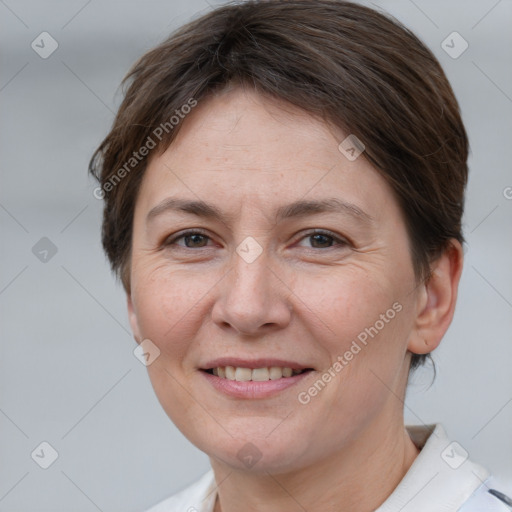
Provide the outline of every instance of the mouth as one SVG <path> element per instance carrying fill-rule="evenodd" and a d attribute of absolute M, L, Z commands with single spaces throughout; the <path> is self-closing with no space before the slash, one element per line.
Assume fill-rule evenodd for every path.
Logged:
<path fill-rule="evenodd" d="M 219 378 L 233 381 L 244 382 L 254 381 L 255 382 L 263 382 L 289 378 L 314 370 L 310 368 L 294 369 L 290 367 L 272 366 L 267 367 L 253 368 L 238 366 L 218 366 L 202 370 Z"/>
<path fill-rule="evenodd" d="M 202 368 L 198 368 L 210 386 L 222 395 L 238 399 L 265 399 L 278 395 L 285 390 L 293 387 L 309 375 L 315 372 L 314 368 L 289 361 L 270 359 L 261 359 L 249 361 L 236 358 L 222 358 L 208 363 Z"/>

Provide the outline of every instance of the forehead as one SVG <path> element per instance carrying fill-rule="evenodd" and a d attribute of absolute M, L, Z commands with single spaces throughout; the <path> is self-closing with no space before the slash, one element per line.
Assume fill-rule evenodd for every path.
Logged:
<path fill-rule="evenodd" d="M 351 161 L 337 147 L 348 136 L 343 131 L 289 104 L 238 88 L 220 93 L 201 101 L 185 118 L 175 139 L 165 152 L 150 159 L 142 185 L 140 197 L 141 208 L 147 211 L 172 193 L 179 192 L 202 200 L 217 195 L 222 201 L 221 207 L 239 201 L 270 204 L 295 201 L 300 198 L 313 199 L 340 196 L 354 204 L 368 203 L 379 214 L 379 207 L 391 199 L 392 194 L 385 181 L 363 156 Z"/>
<path fill-rule="evenodd" d="M 240 88 L 223 90 L 214 96 L 201 100 L 196 108 L 185 118 L 178 134 L 168 152 L 176 158 L 186 156 L 187 161 L 200 163 L 207 162 L 220 165 L 233 163 L 242 169 L 253 166 L 263 170 L 295 168 L 296 160 L 291 166 L 287 165 L 291 150 L 298 156 L 307 158 L 303 165 L 308 165 L 312 154 L 317 162 L 331 162 L 333 157 L 339 158 L 336 141 L 342 136 L 341 132 L 336 133 L 323 122 L 298 108 L 273 98 Z"/>

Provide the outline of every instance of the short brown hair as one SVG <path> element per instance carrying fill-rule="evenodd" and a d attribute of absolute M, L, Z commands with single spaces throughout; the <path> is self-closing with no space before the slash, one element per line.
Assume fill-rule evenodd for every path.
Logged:
<path fill-rule="evenodd" d="M 128 88 L 111 130 L 92 157 L 88 170 L 99 180 L 104 196 L 102 243 L 113 270 L 121 279 L 126 291 L 130 290 L 129 274 L 134 209 L 138 191 L 149 156 L 132 161 L 134 152 L 146 145 L 149 137 L 155 144 L 154 153 L 166 150 L 182 125 L 169 122 L 190 100 L 201 101 L 215 91 L 234 84 L 251 87 L 258 92 L 290 103 L 358 137 L 366 147 L 364 155 L 388 181 L 402 210 L 410 239 L 412 261 L 418 280 L 428 278 L 431 262 L 446 249 L 452 237 L 463 243 L 461 228 L 467 172 L 468 140 L 453 91 L 436 58 L 416 36 L 398 22 L 372 9 L 350 2 L 334 0 L 243 1 L 220 7 L 184 26 L 138 60 L 122 82 Z M 421 365 L 426 356 L 413 354 L 411 368 Z M 162 136 L 155 142 L 155 130 Z M 132 169 L 125 166 L 130 161 L 135 164 Z"/>

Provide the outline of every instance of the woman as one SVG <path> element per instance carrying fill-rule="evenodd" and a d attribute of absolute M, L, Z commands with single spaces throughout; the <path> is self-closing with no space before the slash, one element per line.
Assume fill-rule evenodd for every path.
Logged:
<path fill-rule="evenodd" d="M 452 319 L 463 262 L 461 222 L 466 181 L 468 143 L 456 99 L 436 59 L 415 36 L 397 22 L 361 5 L 331 0 L 249 2 L 222 7 L 187 25 L 140 59 L 128 75 L 129 87 L 112 129 L 91 160 L 91 171 L 100 181 L 96 194 L 104 197 L 103 246 L 126 291 L 131 326 L 159 400 L 167 414 L 189 440 L 210 456 L 212 470 L 190 487 L 150 511 L 385 511 L 508 511 L 511 500 L 494 489 L 489 470 L 469 460 L 464 448 L 447 437 L 442 425 L 404 426 L 403 405 L 408 377 L 439 344 Z"/>

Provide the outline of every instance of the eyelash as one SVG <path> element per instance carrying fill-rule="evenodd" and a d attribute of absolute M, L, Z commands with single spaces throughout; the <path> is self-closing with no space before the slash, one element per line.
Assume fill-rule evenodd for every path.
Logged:
<path fill-rule="evenodd" d="M 327 230 L 314 229 L 304 234 L 299 240 L 299 241 L 315 235 L 322 235 L 331 238 L 334 242 L 343 247 L 349 245 L 348 241 L 335 235 L 335 234 Z M 210 240 L 212 239 L 207 233 L 199 229 L 194 229 L 183 232 L 171 238 L 164 241 L 163 246 L 164 247 L 175 245 L 178 240 L 195 235 L 200 235 Z M 337 246 L 331 246 L 324 248 L 319 249 L 333 249 Z M 185 249 L 195 249 L 185 246 L 179 246 Z M 313 250 L 320 250 L 317 248 L 309 248 Z M 207 247 L 200 247 L 196 249 L 203 249 Z"/>

